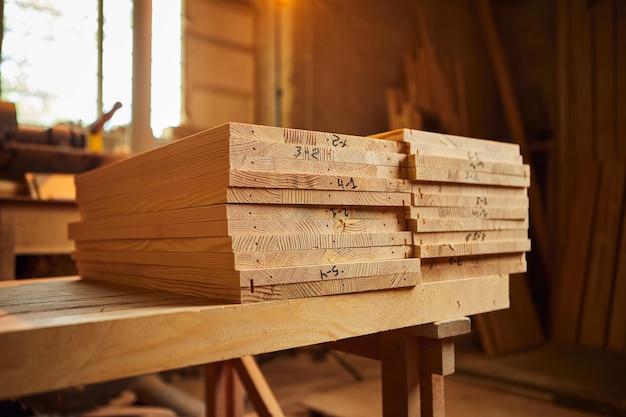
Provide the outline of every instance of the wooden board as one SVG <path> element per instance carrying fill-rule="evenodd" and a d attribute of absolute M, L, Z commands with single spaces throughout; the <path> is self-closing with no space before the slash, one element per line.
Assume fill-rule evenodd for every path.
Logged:
<path fill-rule="evenodd" d="M 332 207 L 343 206 L 404 206 L 410 204 L 411 193 L 384 193 L 355 191 L 351 192 L 339 191 L 276 189 L 245 188 L 230 188 L 223 190 L 205 189 L 190 195 L 181 190 L 168 195 L 157 195 L 151 200 L 147 200 L 113 204 L 106 201 L 96 203 L 79 203 L 79 210 L 83 219 L 89 220 L 124 215 L 165 211 L 216 204 L 232 203 L 253 204 L 275 204 L 298 205 L 327 205 Z"/>
<path fill-rule="evenodd" d="M 415 246 L 414 256 L 420 258 L 432 258 L 477 255 L 500 253 L 507 253 L 526 252 L 530 250 L 531 245 L 529 240 L 512 241 L 478 242 L 466 243 L 455 243 L 419 245 Z"/>
<path fill-rule="evenodd" d="M 456 169 L 452 168 L 448 169 L 443 169 L 420 167 L 408 167 L 409 179 L 420 181 L 446 182 L 475 184 L 496 185 L 516 187 L 530 187 L 530 177 L 508 175 L 494 174 L 469 170 Z"/>
<path fill-rule="evenodd" d="M 171 291 L 184 294 L 175 287 L 178 280 L 203 285 L 207 282 L 219 286 L 230 288 L 234 285 L 242 288 L 246 287 L 351 278 L 407 273 L 419 275 L 420 267 L 420 259 L 407 259 L 357 262 L 281 267 L 253 270 L 237 271 L 231 266 L 205 268 L 198 266 L 186 266 L 152 265 L 125 263 L 107 263 L 87 261 L 77 261 L 79 273 L 86 278 L 92 278 L 91 272 L 98 272 L 106 274 L 162 279 L 170 282 Z M 217 282 L 214 277 L 220 277 Z"/>
<path fill-rule="evenodd" d="M 456 148 L 468 149 L 485 152 L 520 155 L 520 145 L 510 143 L 464 137 L 440 133 L 423 131 L 411 129 L 399 129 L 394 131 L 381 133 L 373 136 L 381 139 L 394 140 L 415 143 L 419 143 Z"/>
<path fill-rule="evenodd" d="M 241 171 L 262 172 L 291 173 L 326 175 L 338 175 L 343 176 L 347 173 L 356 177 L 375 178 L 398 179 L 407 179 L 408 175 L 405 167 L 401 166 L 380 165 L 357 163 L 336 162 L 332 161 L 298 160 L 283 158 L 276 158 L 268 156 L 231 155 L 230 160 L 230 165 L 232 169 Z"/>
<path fill-rule="evenodd" d="M 523 240 L 528 238 L 528 230 L 518 229 L 520 230 L 481 231 L 451 232 L 414 233 L 413 240 L 415 245 L 455 243 L 478 242 L 507 241 L 505 240 Z"/>
<path fill-rule="evenodd" d="M 2 298 L 13 302 L 13 306 L 0 305 L 5 314 L 0 319 L 0 381 L 0 397 L 13 398 L 28 394 L 234 358 L 310 345 L 484 312 L 508 306 L 508 277 L 491 276 L 473 279 L 418 285 L 409 289 L 378 291 L 287 301 L 238 305 L 219 305 L 204 299 L 142 289 L 108 286 L 84 280 L 48 280 L 32 284 L 21 281 L 16 285 L 0 283 Z M 82 347 L 69 354 L 64 340 L 75 340 Z M 394 314 L 389 314 L 389 306 L 394 306 Z M 165 357 L 164 352 L 179 352 Z M 38 312 L 29 310 L 38 305 Z"/>
<path fill-rule="evenodd" d="M 464 158 L 453 158 L 413 154 L 408 156 L 407 162 L 409 167 L 413 167 L 436 168 L 441 169 L 448 168 L 487 173 L 528 177 L 530 176 L 530 170 L 528 165 L 520 164 L 515 164 L 475 160 Z"/>
<path fill-rule="evenodd" d="M 454 148 L 432 145 L 427 145 L 419 143 L 408 143 L 408 154 L 424 155 L 464 159 L 470 161 L 476 161 L 515 164 L 522 164 L 522 156 L 518 154 L 509 154 L 493 153 L 478 151 L 468 150 L 461 148 Z"/>
<path fill-rule="evenodd" d="M 412 232 L 404 232 L 355 234 L 294 235 L 242 236 L 209 238 L 144 239 L 138 239 L 98 241 L 79 241 L 75 243 L 78 250 L 109 250 L 132 251 L 159 251 L 182 252 L 262 252 L 290 250 L 334 249 L 352 247 L 387 246 L 410 245 L 412 241 Z"/>
<path fill-rule="evenodd" d="M 129 226 L 112 228 L 97 228 L 85 225 L 81 222 L 73 223 L 70 232 L 70 238 L 77 240 L 100 240 L 143 239 L 149 238 L 156 239 L 166 238 L 217 237 L 249 235 L 311 234 L 364 233 L 375 233 L 405 231 L 406 227 L 404 222 L 399 222 L 395 219 L 389 220 L 365 219 L 320 219 L 298 220 L 220 220 L 201 222 L 190 222 L 174 224 L 169 223 L 141 226 Z"/>
<path fill-rule="evenodd" d="M 439 258 L 423 259 L 421 266 L 421 277 L 423 283 L 459 279 L 465 279 L 482 276 L 487 276 L 496 272 L 499 274 L 508 274 L 526 272 L 526 265 L 525 254 L 496 254 L 498 255 L 476 256 L 457 256 L 445 258 Z"/>
<path fill-rule="evenodd" d="M 349 262 L 359 262 L 408 258 L 412 257 L 413 249 L 410 245 L 403 246 L 388 246 L 332 249 L 287 250 L 267 252 L 181 252 L 159 251 L 110 251 L 104 250 L 84 251 L 80 250 L 71 255 L 75 260 L 86 261 L 181 266 L 192 265 L 207 268 L 218 268 L 231 267 L 237 270 L 247 270 L 305 265 L 312 265 Z"/>
<path fill-rule="evenodd" d="M 478 195 L 458 195 L 436 194 L 412 194 L 412 206 L 440 207 L 469 207 L 473 208 L 478 207 L 485 208 L 498 207 L 502 208 L 507 207 L 528 209 L 529 202 L 528 198 L 502 197 L 497 197 Z"/>
<path fill-rule="evenodd" d="M 287 220 L 318 219 L 370 219 L 403 220 L 405 209 L 401 207 L 381 207 L 349 206 L 338 207 L 318 206 L 272 205 L 256 204 L 219 204 L 158 212 L 126 215 L 103 219 L 85 220 L 81 222 L 83 227 L 96 228 L 112 228 L 153 225 L 165 223 L 172 224 L 202 221 L 232 220 L 273 220 L 282 219 Z M 70 224 L 69 229 L 71 234 L 75 226 Z"/>
<path fill-rule="evenodd" d="M 407 220 L 407 225 L 412 232 L 439 232 L 462 231 L 480 231 L 526 229 L 528 228 L 528 220 L 505 220 L 475 219 L 471 218 L 465 219 L 459 219 L 452 218 L 448 219 L 422 219 L 418 220 L 410 219 Z"/>
<path fill-rule="evenodd" d="M 615 260 L 619 227 L 622 219 L 622 209 L 626 169 L 623 161 L 611 160 L 604 164 L 594 225 L 594 232 L 589 261 L 589 266 L 585 288 L 579 339 L 580 343 L 585 346 L 596 347 L 603 347 L 606 338 L 615 266 Z"/>
<path fill-rule="evenodd" d="M 496 207 L 492 208 L 487 206 L 475 207 L 420 207 L 412 206 L 407 208 L 407 218 L 417 219 L 424 218 L 474 218 L 497 219 L 518 219 L 522 220 L 528 218 L 528 209 L 524 208 L 512 208 Z"/>
<path fill-rule="evenodd" d="M 508 187 L 489 185 L 459 184 L 436 182 L 428 182 L 412 181 L 412 192 L 415 194 L 439 194 L 490 197 L 528 198 L 527 188 L 515 187 Z"/>
<path fill-rule="evenodd" d="M 324 281 L 308 282 L 266 286 L 242 289 L 242 302 L 246 303 L 251 302 L 286 300 L 361 292 L 372 291 L 377 291 L 396 288 L 402 288 L 415 286 L 419 280 L 419 276 L 415 274 L 394 274 L 369 277 L 353 278 Z"/>

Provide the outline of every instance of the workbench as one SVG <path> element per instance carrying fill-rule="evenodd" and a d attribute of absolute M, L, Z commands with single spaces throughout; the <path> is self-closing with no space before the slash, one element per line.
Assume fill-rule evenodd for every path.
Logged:
<path fill-rule="evenodd" d="M 0 280 L 11 280 L 15 278 L 15 257 L 19 255 L 45 255 L 70 254 L 74 248 L 74 243 L 68 239 L 67 228 L 69 223 L 80 220 L 76 203 L 69 201 L 36 200 L 25 197 L 13 197 L 11 198 L 0 198 Z"/>
<path fill-rule="evenodd" d="M 417 415 L 412 404 L 411 381 L 418 365 L 414 342 L 406 335 L 416 334 L 436 339 L 447 335 L 431 336 L 419 331 L 420 325 L 509 307 L 509 276 L 492 276 L 422 284 L 412 288 L 249 304 L 217 304 L 209 300 L 160 291 L 109 285 L 73 277 L 0 282 L 0 399 L 13 398 L 46 391 L 201 364 L 216 363 L 230 359 L 347 339 L 356 341 L 368 335 L 380 335 L 383 366 L 384 416 Z"/>

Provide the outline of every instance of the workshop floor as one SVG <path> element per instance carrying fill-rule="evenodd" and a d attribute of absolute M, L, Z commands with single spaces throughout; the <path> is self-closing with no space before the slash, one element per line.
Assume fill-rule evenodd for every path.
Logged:
<path fill-rule="evenodd" d="M 260 357 L 260 365 L 269 383 L 287 415 L 291 417 L 377 417 L 381 415 L 380 379 L 380 367 L 377 361 L 349 355 L 305 349 Z M 478 380 L 458 375 L 446 376 L 446 415 L 450 417 L 465 416 L 493 417 L 506 416 L 521 417 L 543 415 L 554 417 L 579 417 L 596 415 L 571 409 L 556 406 L 549 401 L 549 397 L 533 391 L 513 391 L 497 386 L 487 386 Z M 176 385 L 197 396 L 202 397 L 202 387 L 200 379 L 186 379 L 175 381 Z M 249 417 L 256 415 L 250 412 Z"/>

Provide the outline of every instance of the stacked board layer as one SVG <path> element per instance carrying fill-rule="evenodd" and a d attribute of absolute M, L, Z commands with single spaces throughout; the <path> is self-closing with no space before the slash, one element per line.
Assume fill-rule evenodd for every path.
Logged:
<path fill-rule="evenodd" d="M 69 234 L 76 244 L 74 256 L 80 274 L 85 278 L 209 297 L 218 301 L 238 303 L 296 298 L 415 286 L 420 280 L 420 259 L 413 257 L 413 235 L 407 226 L 405 209 L 411 202 L 412 184 L 408 179 L 406 145 L 397 141 L 234 123 L 229 123 L 134 157 L 76 176 L 77 201 L 82 220 L 69 226 Z"/>
<path fill-rule="evenodd" d="M 523 164 L 518 145 L 407 129 L 400 129 L 374 136 L 384 139 L 398 141 L 407 144 L 408 160 L 408 177 L 412 180 L 411 203 L 406 209 L 407 225 L 413 233 L 414 255 L 422 260 L 422 282 L 428 282 L 501 274 L 521 273 L 526 271 L 525 252 L 531 250 L 528 235 L 528 188 L 530 184 L 530 167 Z"/>

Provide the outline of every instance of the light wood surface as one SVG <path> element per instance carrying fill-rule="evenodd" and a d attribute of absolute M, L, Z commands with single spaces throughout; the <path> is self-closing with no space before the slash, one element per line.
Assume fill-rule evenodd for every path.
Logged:
<path fill-rule="evenodd" d="M 325 342 L 421 324 L 508 307 L 508 277 L 491 276 L 473 279 L 419 285 L 414 288 L 287 301 L 233 305 L 219 305 L 207 300 L 164 292 L 111 286 L 77 279 L 52 280 L 8 285 L 0 282 L 0 307 L 5 314 L 0 317 L 0 398 L 8 398 L 48 390 L 152 372 Z M 68 349 L 68 343 L 80 344 L 80 349 Z"/>

